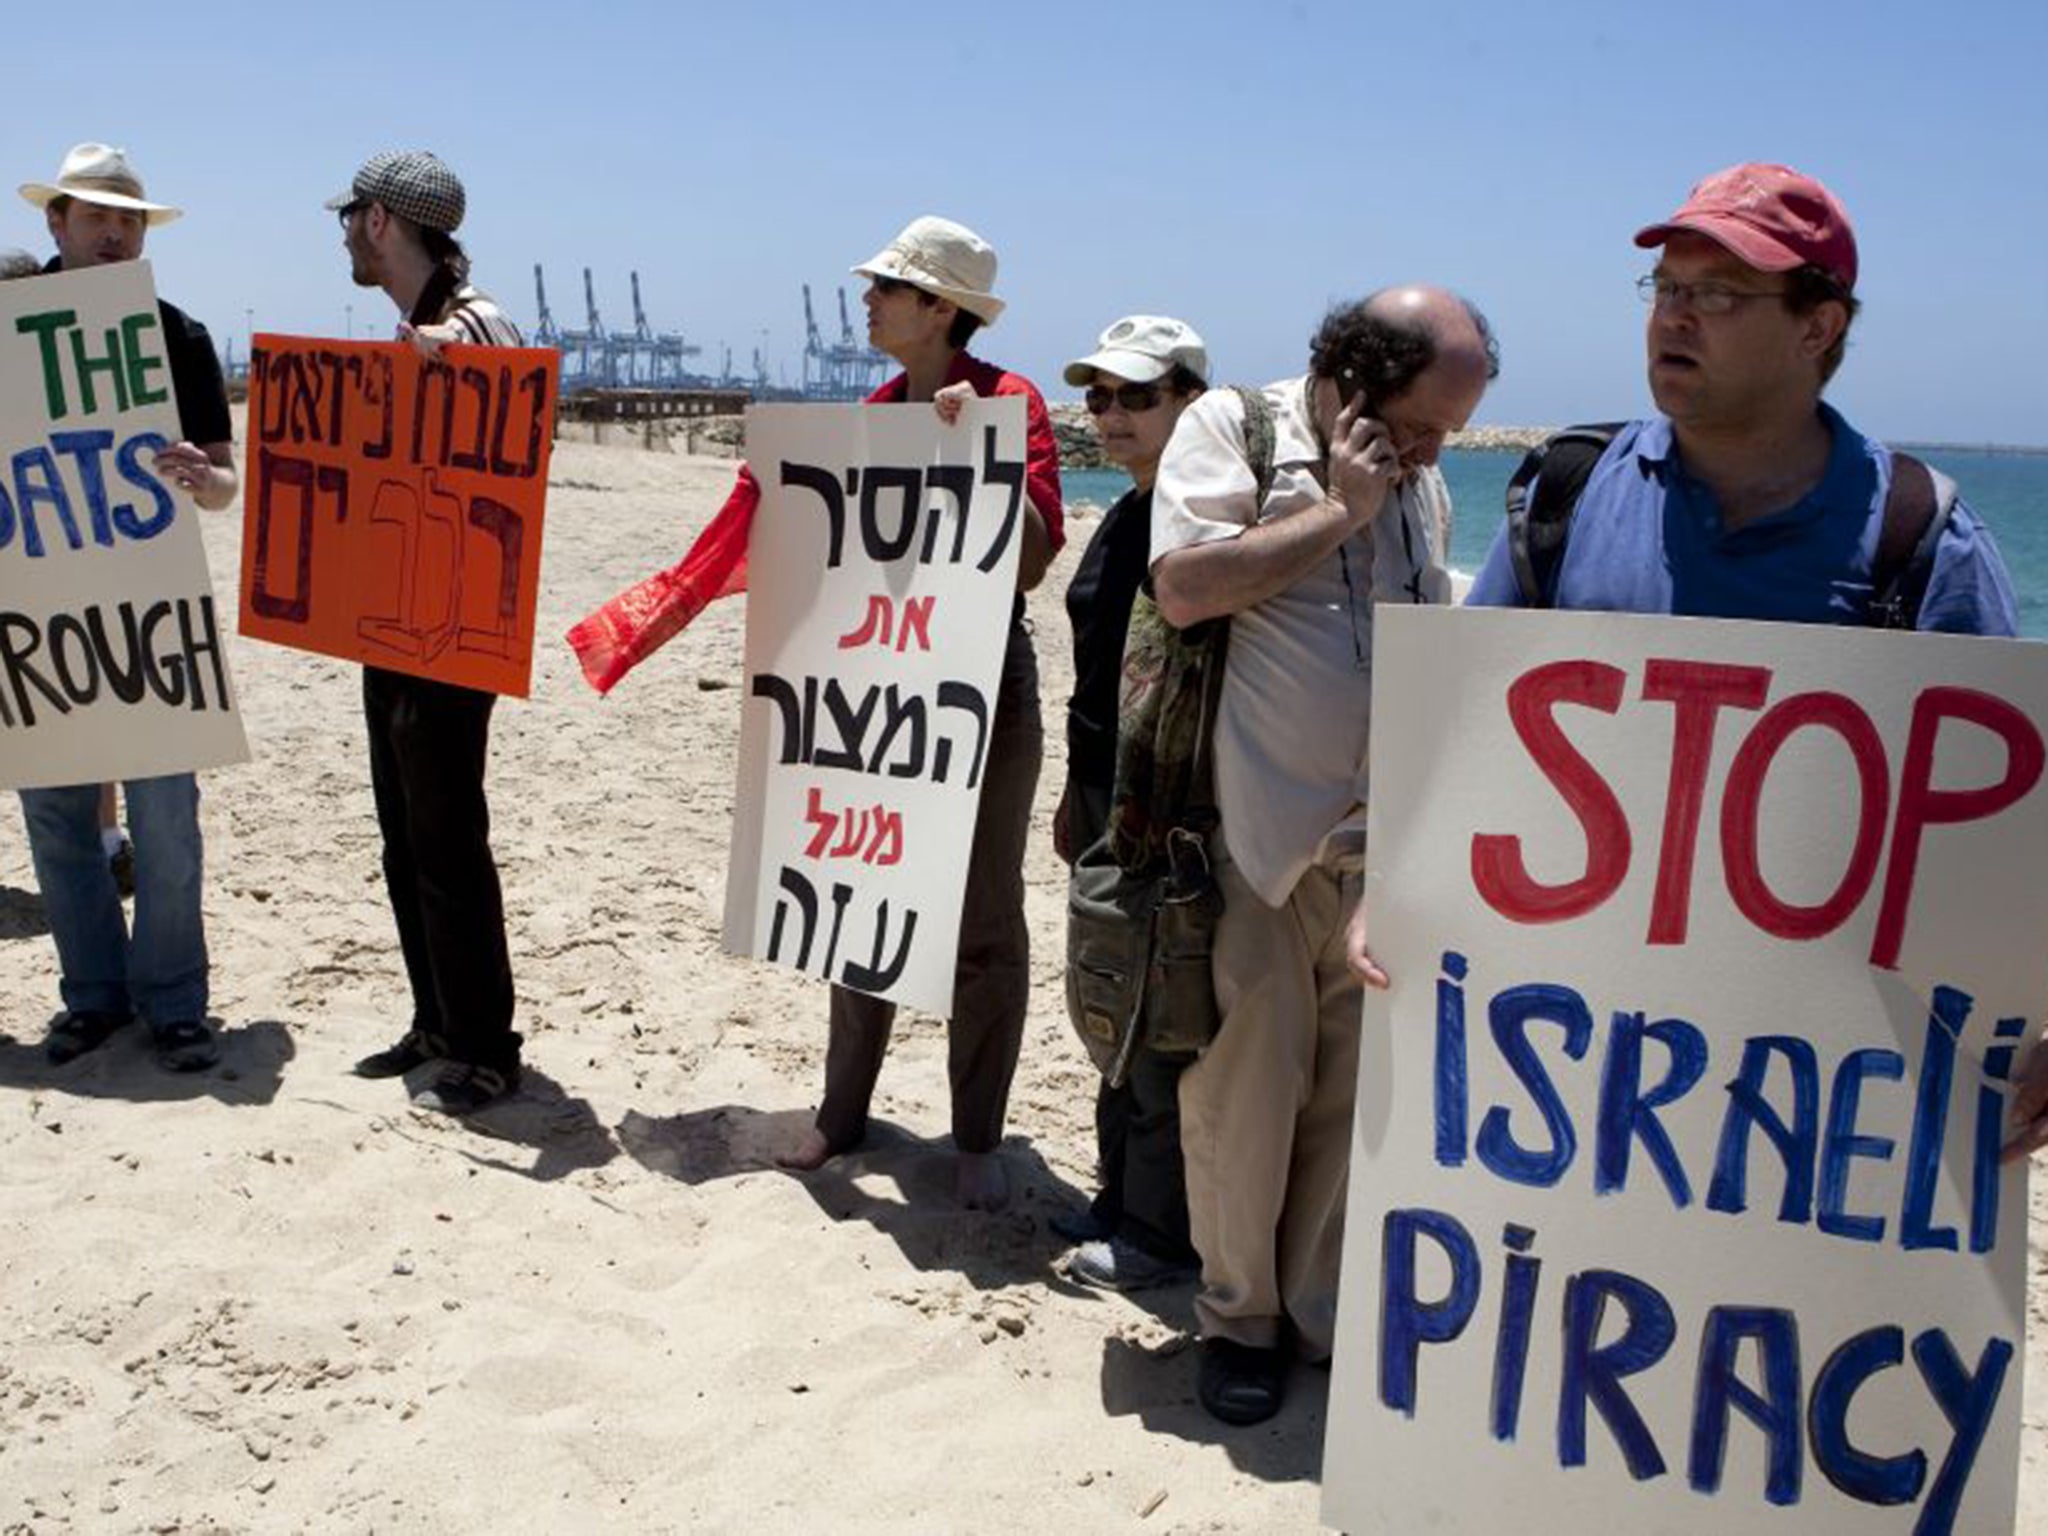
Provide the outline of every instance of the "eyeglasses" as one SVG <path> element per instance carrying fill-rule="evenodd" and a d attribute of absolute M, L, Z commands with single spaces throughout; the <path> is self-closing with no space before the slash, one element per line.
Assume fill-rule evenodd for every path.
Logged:
<path fill-rule="evenodd" d="M 916 285 L 897 278 L 880 275 L 871 275 L 870 281 L 875 292 L 884 296 L 890 296 L 902 291 L 915 291 Z"/>
<path fill-rule="evenodd" d="M 357 201 L 348 204 L 337 211 L 337 215 L 340 226 L 345 230 L 349 228 L 355 215 L 368 206 L 367 202 Z"/>
<path fill-rule="evenodd" d="M 1163 392 L 1162 383 L 1155 381 L 1148 383 L 1127 383 L 1112 387 L 1100 384 L 1088 386 L 1084 396 L 1085 407 L 1091 415 L 1099 416 L 1106 413 L 1113 404 L 1130 413 L 1138 413 L 1151 410 L 1159 404 Z"/>
<path fill-rule="evenodd" d="M 1769 298 L 1784 298 L 1788 289 L 1746 290 L 1715 282 L 1681 283 L 1659 274 L 1649 274 L 1639 279 L 1635 286 L 1644 302 L 1659 310 L 1681 304 L 1701 315 L 1714 316 L 1726 315 L 1746 301 Z"/>

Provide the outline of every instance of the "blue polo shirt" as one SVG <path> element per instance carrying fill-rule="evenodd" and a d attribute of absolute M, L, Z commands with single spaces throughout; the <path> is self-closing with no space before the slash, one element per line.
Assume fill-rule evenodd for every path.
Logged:
<path fill-rule="evenodd" d="M 1829 462 L 1820 483 L 1791 507 L 1727 531 L 1711 491 L 1685 471 L 1668 419 L 1659 417 L 1626 425 L 1596 464 L 1579 501 L 1557 581 L 1555 608 L 1852 625 L 1864 624 L 1873 593 L 1870 580 L 1893 463 L 1889 449 L 1862 436 L 1824 403 L 1819 409 L 1833 436 Z M 2017 610 L 2011 580 L 1988 529 L 1960 499 L 1939 543 L 1918 623 L 1919 629 L 2003 637 L 2017 634 Z M 1465 602 L 1479 606 L 1523 606 L 1503 528 Z"/>

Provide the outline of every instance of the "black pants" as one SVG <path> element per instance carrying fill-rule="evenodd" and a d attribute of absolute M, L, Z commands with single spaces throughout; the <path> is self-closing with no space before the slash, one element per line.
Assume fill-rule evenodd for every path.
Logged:
<path fill-rule="evenodd" d="M 991 1153 L 1000 1143 L 1028 1005 L 1029 963 L 1022 866 L 1043 745 L 1035 651 L 1020 619 L 1013 618 L 988 747 L 968 867 L 956 962 L 953 1014 L 947 1027 L 953 1138 L 958 1151 Z M 869 1108 L 895 1017 L 896 1004 L 834 985 L 831 995 L 825 1093 L 815 1123 L 835 1152 L 857 1145 L 866 1133 Z"/>
<path fill-rule="evenodd" d="M 1161 1055 L 1141 1046 L 1133 1052 L 1125 1083 L 1112 1089 L 1105 1080 L 1099 1088 L 1095 1115 L 1101 1188 L 1090 1207 L 1100 1225 L 1160 1258 L 1193 1263 L 1180 1130 L 1177 1084 L 1191 1057 Z M 1067 790 L 1070 846 L 1077 852 L 1100 840 L 1105 831 L 1111 796 L 1108 785 L 1085 783 L 1070 777 Z"/>
<path fill-rule="evenodd" d="M 502 1070 L 518 1067 L 520 1036 L 512 1029 L 514 1001 L 500 884 L 489 841 L 489 814 L 484 788 L 490 719 L 496 695 L 367 666 L 364 671 L 364 702 L 373 788 L 383 844 L 383 867 L 413 998 L 412 1027 L 431 1038 L 438 1053 L 457 1061 Z"/>

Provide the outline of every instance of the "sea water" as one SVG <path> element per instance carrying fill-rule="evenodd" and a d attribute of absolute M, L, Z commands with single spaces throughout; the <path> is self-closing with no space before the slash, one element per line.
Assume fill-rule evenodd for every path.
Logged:
<path fill-rule="evenodd" d="M 2019 599 L 2022 634 L 2048 640 L 2048 453 L 2006 452 L 1946 447 L 1914 448 L 1915 454 L 1956 480 L 1964 499 L 1988 524 L 2010 571 Z M 1440 461 L 1454 503 L 1452 565 L 1462 572 L 1477 573 L 1503 520 L 1505 488 L 1521 457 L 1518 453 L 1450 449 Z M 1067 499 L 1107 508 L 1131 483 L 1120 471 L 1063 471 Z"/>

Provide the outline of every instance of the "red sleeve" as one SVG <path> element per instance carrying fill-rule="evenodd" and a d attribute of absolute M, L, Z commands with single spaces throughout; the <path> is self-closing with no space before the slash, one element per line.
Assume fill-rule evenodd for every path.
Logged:
<path fill-rule="evenodd" d="M 577 654 L 587 680 L 601 694 L 607 693 L 632 669 L 689 625 L 710 602 L 746 590 L 748 545 L 752 523 L 761 499 L 760 485 L 748 465 L 742 461 L 732 493 L 680 562 L 625 590 L 574 626 L 566 637 Z"/>
<path fill-rule="evenodd" d="M 1052 552 L 1056 554 L 1064 545 L 1063 503 L 1057 442 L 1044 401 L 1036 386 L 1018 374 L 1004 372 L 993 391 L 995 395 L 1022 394 L 1027 402 L 1027 493 L 1046 525 Z"/>

